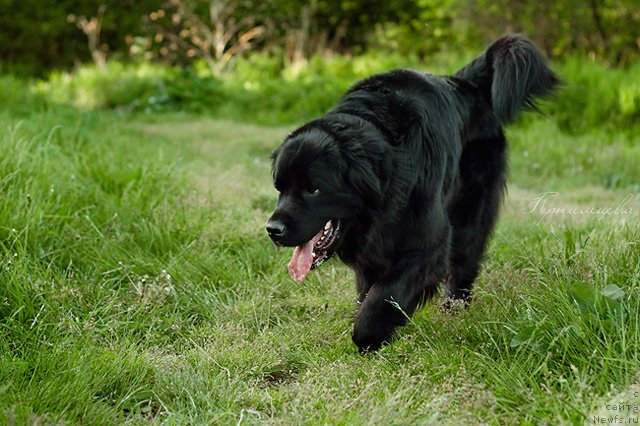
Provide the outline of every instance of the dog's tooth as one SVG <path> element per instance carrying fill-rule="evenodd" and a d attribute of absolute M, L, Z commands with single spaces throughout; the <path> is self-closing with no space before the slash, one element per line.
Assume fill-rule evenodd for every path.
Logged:
<path fill-rule="evenodd" d="M 329 230 L 331 226 L 331 221 L 328 221 L 325 225 L 324 229 L 327 230 Z"/>

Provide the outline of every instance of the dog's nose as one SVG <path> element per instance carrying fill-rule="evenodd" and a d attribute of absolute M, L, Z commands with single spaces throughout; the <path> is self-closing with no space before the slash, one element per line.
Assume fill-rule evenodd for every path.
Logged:
<path fill-rule="evenodd" d="M 275 241 L 282 237 L 285 232 L 286 228 L 283 222 L 276 220 L 271 219 L 266 225 L 266 229 L 270 237 Z"/>

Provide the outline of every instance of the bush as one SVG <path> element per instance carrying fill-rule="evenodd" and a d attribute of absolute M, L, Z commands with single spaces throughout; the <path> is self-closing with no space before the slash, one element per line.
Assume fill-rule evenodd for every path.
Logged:
<path fill-rule="evenodd" d="M 611 127 L 617 130 L 624 128 L 636 127 L 640 113 L 640 63 L 636 63 L 626 69 L 618 68 L 610 68 L 601 63 L 576 57 L 572 57 L 554 67 L 565 83 L 558 95 L 549 105 L 550 114 L 559 124 L 563 130 L 574 133 L 581 133 L 593 128 Z"/>
<path fill-rule="evenodd" d="M 15 114 L 23 114 L 35 110 L 40 110 L 46 107 L 46 101 L 44 97 L 31 90 L 26 82 L 20 79 L 10 75 L 0 75 L 0 93 L 3 93 L 0 97 L 0 110 L 10 110 Z"/>
<path fill-rule="evenodd" d="M 47 81 L 36 84 L 36 91 L 56 103 L 68 104 L 83 108 L 110 108 L 128 111 L 158 111 L 181 110 L 211 114 L 230 119 L 268 124 L 300 122 L 322 114 L 333 106 L 348 87 L 358 80 L 379 72 L 406 67 L 426 70 L 440 74 L 451 74 L 469 60 L 469 55 L 434 56 L 427 65 L 415 58 L 371 52 L 358 57 L 338 56 L 329 58 L 317 56 L 308 61 L 286 66 L 279 57 L 256 54 L 238 62 L 233 73 L 217 77 L 212 76 L 207 67 L 200 64 L 184 70 L 147 63 L 132 66 L 112 61 L 105 70 L 92 66 L 83 66 L 73 73 L 54 72 Z M 556 97 L 544 103 L 543 108 L 566 132 L 581 133 L 593 128 L 634 128 L 640 115 L 640 62 L 625 69 L 610 68 L 600 63 L 576 57 L 552 65 L 565 83 Z M 537 121 L 535 113 L 523 117 L 524 122 Z M 19 96 L 14 88 L 12 97 Z"/>
<path fill-rule="evenodd" d="M 53 103 L 69 104 L 81 108 L 108 108 L 127 107 L 148 99 L 159 90 L 168 71 L 166 68 L 154 66 L 150 64 L 132 65 L 127 65 L 117 62 L 109 62 L 106 68 L 101 69 L 93 65 L 85 65 L 79 68 L 73 73 L 53 71 L 47 80 L 36 85 L 36 90 L 40 93 L 45 94 Z"/>
<path fill-rule="evenodd" d="M 197 63 L 195 67 L 183 70 L 147 63 L 126 65 L 112 60 L 104 70 L 88 64 L 71 73 L 55 71 L 47 79 L 34 85 L 36 91 L 54 103 L 71 105 L 82 109 L 107 108 L 128 111 L 144 111 L 149 112 L 175 110 L 184 110 L 194 112 L 217 113 L 223 117 L 266 123 L 278 123 L 304 120 L 324 112 L 333 105 L 350 84 L 373 73 L 416 62 L 399 56 L 370 55 L 356 58 L 341 56 L 329 59 L 316 57 L 309 61 L 283 67 L 281 60 L 273 56 L 256 55 L 238 63 L 235 73 L 219 78 L 213 77 L 205 66 Z"/>
<path fill-rule="evenodd" d="M 635 122 L 640 118 L 640 81 L 636 80 L 626 84 L 622 84 L 619 88 L 619 96 L 618 96 L 620 112 L 623 117 Z"/>
<path fill-rule="evenodd" d="M 355 57 L 345 56 L 326 57 L 316 56 L 307 61 L 286 65 L 277 57 L 262 55 L 254 55 L 237 63 L 234 72 L 223 77 L 223 81 L 226 98 L 223 108 L 218 110 L 219 115 L 232 119 L 256 122 L 262 124 L 290 123 L 307 120 L 324 113 L 334 105 L 349 86 L 361 79 L 376 73 L 398 68 L 424 68 L 415 57 L 406 57 L 399 55 L 388 55 L 378 52 L 373 52 L 368 54 Z M 445 68 L 441 67 L 434 71 L 441 71 Z M 445 63 L 437 60 L 436 64 Z"/>
<path fill-rule="evenodd" d="M 91 64 L 83 66 L 72 73 L 56 71 L 52 73 L 47 81 L 42 81 L 35 85 L 36 91 L 55 103 L 71 105 L 83 109 L 106 108 L 128 111 L 144 111 L 148 112 L 181 109 L 196 111 L 214 110 L 219 106 L 222 93 L 221 82 L 209 76 L 201 77 L 192 70 L 181 71 L 177 69 L 150 63 L 128 64 L 112 61 L 103 70 Z"/>

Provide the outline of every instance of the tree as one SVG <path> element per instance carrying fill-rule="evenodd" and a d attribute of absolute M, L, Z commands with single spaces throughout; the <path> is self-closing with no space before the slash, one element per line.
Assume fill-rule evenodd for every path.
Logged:
<path fill-rule="evenodd" d="M 465 4 L 463 18 L 467 22 L 474 24 L 470 33 L 476 33 L 480 39 L 490 39 L 505 31 L 523 32 L 533 39 L 552 57 L 559 57 L 571 52 L 581 51 L 594 58 L 602 59 L 616 65 L 621 65 L 640 53 L 640 10 L 637 0 L 567 0 L 552 2 L 544 2 L 529 0 L 473 0 Z"/>
<path fill-rule="evenodd" d="M 98 8 L 97 15 L 86 19 L 85 15 L 78 16 L 71 14 L 67 15 L 67 20 L 69 23 L 73 23 L 87 36 L 89 49 L 94 63 L 100 68 L 106 68 L 106 50 L 109 48 L 107 44 L 102 45 L 100 41 L 103 16 L 106 9 L 106 5 L 102 4 Z"/>
<path fill-rule="evenodd" d="M 205 2 L 190 0 L 170 0 L 166 8 L 150 13 L 149 18 L 152 22 L 156 22 L 157 33 L 154 38 L 157 42 L 168 44 L 169 48 L 174 51 L 181 51 L 188 57 L 199 57 L 205 60 L 213 74 L 220 74 L 227 70 L 234 59 L 252 48 L 256 39 L 262 36 L 265 31 L 265 27 L 258 23 L 253 13 L 246 14 L 240 12 L 239 2 L 231 0 L 209 0 Z M 207 9 L 206 18 L 200 12 L 204 5 Z M 159 53 L 168 52 L 166 45 Z"/>

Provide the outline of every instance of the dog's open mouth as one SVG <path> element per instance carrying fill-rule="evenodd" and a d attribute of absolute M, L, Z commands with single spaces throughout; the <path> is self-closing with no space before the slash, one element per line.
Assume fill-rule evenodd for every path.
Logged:
<path fill-rule="evenodd" d="M 340 231 L 340 220 L 333 219 L 327 222 L 323 228 L 312 239 L 301 245 L 295 248 L 291 259 L 288 265 L 288 270 L 291 277 L 296 281 L 303 282 L 310 270 L 318 267 L 332 256 L 334 252 L 333 247 L 337 241 Z"/>

